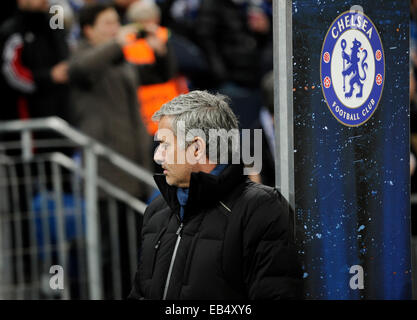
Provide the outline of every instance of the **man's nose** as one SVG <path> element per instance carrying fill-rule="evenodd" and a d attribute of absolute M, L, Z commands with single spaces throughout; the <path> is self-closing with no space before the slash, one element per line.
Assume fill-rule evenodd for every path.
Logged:
<path fill-rule="evenodd" d="M 155 162 L 159 165 L 162 165 L 164 160 L 163 152 L 161 150 L 160 146 L 157 146 L 154 153 L 154 157 L 153 158 Z"/>

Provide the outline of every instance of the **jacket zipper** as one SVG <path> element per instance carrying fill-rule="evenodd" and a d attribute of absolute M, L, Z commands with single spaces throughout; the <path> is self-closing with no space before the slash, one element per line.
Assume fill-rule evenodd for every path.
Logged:
<path fill-rule="evenodd" d="M 166 300 L 167 292 L 168 294 L 168 289 L 172 273 L 172 271 L 175 260 L 177 253 L 178 247 L 181 240 L 181 233 L 183 226 L 183 224 L 182 221 L 176 233 L 177 237 L 177 239 L 175 245 L 168 272 L 167 280 L 166 281 L 162 300 Z"/>

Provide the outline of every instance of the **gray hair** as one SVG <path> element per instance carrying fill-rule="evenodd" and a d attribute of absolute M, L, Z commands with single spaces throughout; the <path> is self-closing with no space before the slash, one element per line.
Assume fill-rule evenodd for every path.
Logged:
<path fill-rule="evenodd" d="M 129 22 L 137 22 L 141 23 L 146 21 L 150 19 L 154 19 L 159 20 L 161 14 L 160 10 L 158 6 L 154 0 L 139 0 L 141 1 L 136 1 L 131 4 L 128 8 L 126 15 Z"/>
<path fill-rule="evenodd" d="M 206 91 L 195 90 L 188 93 L 180 95 L 165 104 L 152 116 L 152 120 L 158 122 L 164 116 L 168 116 L 172 117 L 172 121 L 171 126 L 176 136 L 179 122 L 185 124 L 186 145 L 181 147 L 187 148 L 194 137 L 199 136 L 206 142 L 206 154 L 209 159 L 218 163 L 225 163 L 224 157 L 227 156 L 228 162 L 232 158 L 239 155 L 239 141 L 238 120 L 229 105 L 230 99 L 226 96 L 219 94 L 212 94 Z M 227 146 L 227 154 L 221 154 L 220 149 L 223 146 Z M 216 146 L 216 150 L 210 150 L 210 146 Z M 219 137 L 221 143 L 216 143 Z M 212 133 L 217 131 L 217 135 Z M 204 135 L 198 134 L 202 132 Z"/>

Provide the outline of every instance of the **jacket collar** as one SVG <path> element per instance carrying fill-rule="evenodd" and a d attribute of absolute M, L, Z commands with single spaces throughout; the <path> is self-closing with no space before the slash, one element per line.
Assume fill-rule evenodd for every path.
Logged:
<path fill-rule="evenodd" d="M 194 208 L 199 209 L 212 205 L 226 197 L 237 185 L 243 182 L 246 178 L 243 174 L 243 165 L 239 164 L 230 164 L 217 176 L 202 172 L 192 172 L 191 177 L 189 191 L 189 196 L 185 210 L 185 216 L 189 213 L 195 212 Z M 176 195 L 177 187 L 171 186 L 166 183 L 165 175 L 159 174 L 153 176 L 163 197 L 173 212 L 179 211 L 180 206 Z"/>

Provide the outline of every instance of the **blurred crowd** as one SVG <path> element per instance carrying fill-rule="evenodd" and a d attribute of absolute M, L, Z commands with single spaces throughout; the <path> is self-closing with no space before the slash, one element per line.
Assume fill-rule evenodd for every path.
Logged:
<path fill-rule="evenodd" d="M 263 128 L 264 159 L 262 175 L 256 180 L 273 186 L 273 161 L 274 148 L 273 129 L 273 84 L 271 71 L 273 67 L 272 28 L 272 0 L 21 0 L 7 0 L 2 2 L 0 17 L 0 90 L 4 107 L 0 108 L 0 120 L 20 119 L 59 116 L 77 128 L 151 171 L 159 170 L 152 162 L 153 136 L 157 128 L 151 120 L 152 114 L 164 103 L 178 95 L 194 89 L 205 89 L 222 93 L 230 96 L 232 108 L 239 118 L 241 128 Z M 417 192 L 416 156 L 417 152 L 417 131 L 415 119 L 417 115 L 417 0 L 410 0 L 410 87 L 412 192 Z M 137 183 L 130 181 L 115 170 L 109 170 L 104 163 L 100 163 L 100 171 L 107 179 L 133 194 L 143 197 Z M 56 4 L 63 8 L 63 29 L 52 28 L 51 20 L 58 12 L 49 9 Z"/>
<path fill-rule="evenodd" d="M 57 116 L 145 168 L 157 170 L 152 163 L 153 136 L 157 128 L 150 118 L 161 105 L 178 95 L 196 89 L 204 89 L 225 94 L 231 98 L 231 106 L 239 118 L 241 128 L 268 126 L 271 130 L 273 104 L 271 74 L 272 66 L 272 0 L 49 0 L 8 0 L 2 2 L 0 37 L 0 90 L 4 107 L 0 108 L 0 120 L 22 119 Z M 136 183 L 116 170 L 109 170 L 105 163 L 99 163 L 100 174 L 125 190 L 142 198 L 141 189 Z M 59 18 L 63 19 L 63 29 L 58 27 Z M 270 87 L 262 89 L 262 82 Z M 64 10 L 54 9 L 57 4 Z"/>

